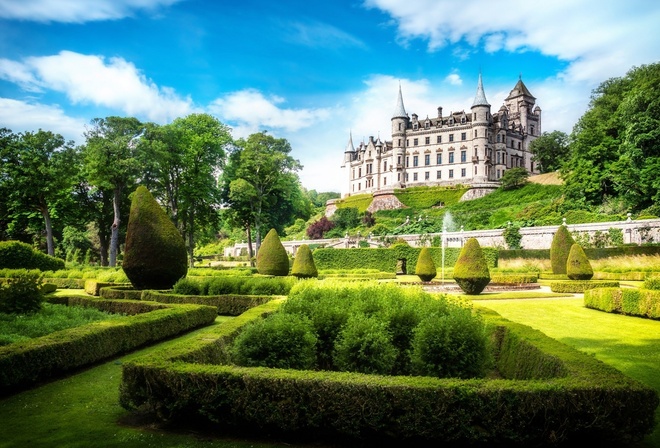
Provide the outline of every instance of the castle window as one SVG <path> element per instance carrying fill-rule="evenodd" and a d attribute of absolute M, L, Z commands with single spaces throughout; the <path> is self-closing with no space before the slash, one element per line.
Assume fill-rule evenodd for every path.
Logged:
<path fill-rule="evenodd" d="M 477 138 L 477 134 L 478 136 L 477 131 L 478 130 L 475 130 L 474 133 L 474 137 Z"/>
<path fill-rule="evenodd" d="M 461 170 L 461 177 L 466 177 L 466 170 L 467 169 L 463 168 Z"/>
<path fill-rule="evenodd" d="M 449 164 L 454 163 L 454 154 L 455 153 L 451 152 L 449 154 Z"/>
<path fill-rule="evenodd" d="M 398 123 L 398 130 L 401 131 L 402 129 L 402 123 Z"/>
<path fill-rule="evenodd" d="M 428 180 L 426 181 L 430 180 L 430 172 L 426 171 L 428 172 L 425 172 L 425 180 Z"/>
<path fill-rule="evenodd" d="M 461 139 L 462 141 L 466 140 L 466 133 L 464 132 L 462 133 L 461 134 Z"/>
<path fill-rule="evenodd" d="M 418 179 L 418 173 L 413 173 L 413 181 L 417 181 Z"/>
<path fill-rule="evenodd" d="M 413 129 L 416 130 L 418 129 L 418 124 L 416 123 L 413 124 Z"/>
<path fill-rule="evenodd" d="M 383 164 L 383 171 L 387 171 L 387 161 L 384 161 Z"/>
<path fill-rule="evenodd" d="M 438 170 L 436 172 L 436 179 L 441 179 L 441 172 L 442 171 Z"/>
<path fill-rule="evenodd" d="M 417 146 L 418 144 L 418 138 L 414 138 L 413 143 L 414 146 Z"/>
<path fill-rule="evenodd" d="M 454 176 L 454 171 L 455 170 L 451 169 L 449 171 L 449 178 L 453 178 Z"/>
<path fill-rule="evenodd" d="M 498 168 L 496 171 L 496 176 L 498 180 L 500 177 L 500 171 Z"/>
<path fill-rule="evenodd" d="M 387 177 L 384 177 L 383 180 L 383 184 L 384 186 L 387 185 Z"/>
<path fill-rule="evenodd" d="M 461 156 L 460 154 L 461 160 L 461 162 L 466 162 L 466 151 L 461 151 Z"/>
<path fill-rule="evenodd" d="M 419 157 L 417 156 L 413 156 L 413 166 L 416 167 L 418 166 L 419 162 Z"/>
<path fill-rule="evenodd" d="M 449 141 L 452 142 L 454 141 L 454 136 L 453 134 L 449 134 Z"/>
<path fill-rule="evenodd" d="M 442 143 L 442 137 L 443 136 L 439 135 L 437 137 L 437 143 Z"/>
<path fill-rule="evenodd" d="M 400 139 L 398 139 L 398 145 L 400 148 L 402 140 Z"/>
<path fill-rule="evenodd" d="M 425 121 L 425 129 L 429 129 L 430 125 L 431 124 L 427 121 L 426 123 Z"/>
<path fill-rule="evenodd" d="M 410 140 L 406 139 L 406 147 L 409 147 L 409 141 Z"/>
<path fill-rule="evenodd" d="M 535 131 L 534 125 L 530 125 L 530 134 L 533 135 L 534 135 L 534 129 Z"/>
<path fill-rule="evenodd" d="M 409 167 L 409 158 L 410 157 L 406 156 L 406 161 L 405 166 L 408 167 Z"/>
<path fill-rule="evenodd" d="M 362 177 L 362 173 L 361 175 L 362 171 L 360 167 L 358 170 L 358 177 Z"/>
<path fill-rule="evenodd" d="M 500 143 L 501 141 L 501 136 L 498 132 L 496 139 L 497 137 L 497 143 Z"/>
<path fill-rule="evenodd" d="M 352 174 L 352 179 L 355 179 L 355 170 L 353 167 Z"/>
<path fill-rule="evenodd" d="M 461 122 L 463 125 L 466 121 L 466 118 L 465 117 L 461 117 Z"/>
<path fill-rule="evenodd" d="M 476 176 L 477 172 L 477 167 L 475 164 L 474 169 L 474 173 Z"/>
<path fill-rule="evenodd" d="M 522 149 L 521 148 L 521 142 L 518 142 L 518 150 Z"/>
<path fill-rule="evenodd" d="M 437 154 L 436 159 L 437 157 L 437 165 L 441 165 L 442 163 L 442 154 Z"/>
<path fill-rule="evenodd" d="M 409 180 L 409 174 L 407 173 L 405 173 L 405 181 L 408 182 Z"/>
<path fill-rule="evenodd" d="M 430 154 L 426 154 L 428 155 L 425 155 L 425 164 L 426 166 L 430 165 Z"/>
<path fill-rule="evenodd" d="M 401 182 L 399 181 L 401 181 L 401 173 L 398 173 L 397 176 L 397 181 Z"/>
<path fill-rule="evenodd" d="M 430 144 L 430 137 L 425 137 L 425 143 L 426 145 Z"/>
<path fill-rule="evenodd" d="M 358 183 L 358 190 L 361 190 L 361 183 Z"/>
<path fill-rule="evenodd" d="M 497 152 L 497 164 L 500 164 L 501 162 L 501 153 L 499 152 Z"/>

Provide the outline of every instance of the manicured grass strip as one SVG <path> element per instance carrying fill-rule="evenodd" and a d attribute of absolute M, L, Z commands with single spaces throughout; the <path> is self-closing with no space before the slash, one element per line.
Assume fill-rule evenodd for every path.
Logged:
<path fill-rule="evenodd" d="M 459 293 L 458 297 L 474 301 L 487 300 L 496 300 L 519 299 L 557 298 L 573 297 L 573 294 L 567 293 L 552 293 L 537 291 L 506 291 L 504 292 L 488 292 L 482 293 L 477 296 L 461 295 Z"/>
<path fill-rule="evenodd" d="M 660 321 L 606 313 L 584 307 L 582 298 L 558 300 L 496 301 L 485 302 L 479 304 L 494 310 L 506 318 L 532 327 L 541 331 L 551 337 L 594 356 L 599 359 L 660 392 Z M 656 426 L 655 431 L 645 439 L 640 447 L 649 448 L 660 446 L 660 426 Z M 660 407 L 656 411 L 656 422 L 660 422 Z"/>
<path fill-rule="evenodd" d="M 35 448 L 66 447 L 76 448 L 103 447 L 141 448 L 145 447 L 228 448 L 274 448 L 291 447 L 290 444 L 261 442 L 253 440 L 218 439 L 208 435 L 201 437 L 193 433 L 187 433 L 167 431 L 148 421 L 141 426 L 139 422 L 133 422 L 133 416 L 118 405 L 118 391 L 123 363 L 157 350 L 164 350 L 183 341 L 194 339 L 201 331 L 207 331 L 209 326 L 170 341 L 132 353 L 68 377 L 4 399 L 0 399 L 0 420 L 2 424 L 2 435 L 0 439 L 0 447 L 31 447 Z M 218 317 L 212 326 L 218 327 L 230 322 L 232 318 Z"/>

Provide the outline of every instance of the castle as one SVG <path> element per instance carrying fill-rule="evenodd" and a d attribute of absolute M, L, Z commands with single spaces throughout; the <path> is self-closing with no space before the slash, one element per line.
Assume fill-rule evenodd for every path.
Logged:
<path fill-rule="evenodd" d="M 342 168 L 346 190 L 342 191 L 342 197 L 365 193 L 375 193 L 385 190 L 418 186 L 454 185 L 485 186 L 495 186 L 508 168 L 523 167 L 533 174 L 540 173 L 531 158 L 528 145 L 541 134 L 541 110 L 539 106 L 535 106 L 535 99 L 520 78 L 497 113 L 491 113 L 491 107 L 486 98 L 480 73 L 475 98 L 469 113 L 463 111 L 444 116 L 442 107 L 438 107 L 436 117 L 419 120 L 418 114 L 407 115 L 400 86 L 392 120 L 392 140 L 383 142 L 370 137 L 368 142 L 354 147 L 351 136 L 344 153 Z"/>

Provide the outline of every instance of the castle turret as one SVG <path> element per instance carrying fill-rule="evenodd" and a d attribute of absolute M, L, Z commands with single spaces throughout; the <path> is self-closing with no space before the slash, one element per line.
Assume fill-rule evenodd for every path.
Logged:
<path fill-rule="evenodd" d="M 391 120 L 392 122 L 392 143 L 395 160 L 393 161 L 396 167 L 397 175 L 396 181 L 402 184 L 405 182 L 405 167 L 406 137 L 406 132 L 409 122 L 409 118 L 405 110 L 402 95 L 401 87 L 400 84 L 396 106 Z"/>
<path fill-rule="evenodd" d="M 471 108 L 472 112 L 473 146 L 472 162 L 473 162 L 473 177 L 476 182 L 483 182 L 487 181 L 489 176 L 487 162 L 489 140 L 488 142 L 489 125 L 491 117 L 490 112 L 491 106 L 486 99 L 481 72 L 479 75 L 476 95 Z"/>

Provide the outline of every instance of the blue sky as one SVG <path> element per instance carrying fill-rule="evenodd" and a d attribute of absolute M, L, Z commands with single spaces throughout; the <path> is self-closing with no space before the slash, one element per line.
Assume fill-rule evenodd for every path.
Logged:
<path fill-rule="evenodd" d="M 660 3 L 653 0 L 556 0 L 548 3 L 525 0 L 467 0 L 460 2 L 441 0 L 335 0 L 326 2 L 245 0 L 241 2 L 186 0 L 0 0 L 0 125 L 16 132 L 43 129 L 58 132 L 82 145 L 82 135 L 92 118 L 114 115 L 131 116 L 163 124 L 196 111 L 210 113 L 231 127 L 236 138 L 261 130 L 289 140 L 304 169 L 299 175 L 306 189 L 342 191 L 339 167 L 350 131 L 356 144 L 372 135 L 389 140 L 390 121 L 400 83 L 407 112 L 433 116 L 440 105 L 447 112 L 470 109 L 481 70 L 487 99 L 496 110 L 521 76 L 543 111 L 543 129 L 569 132 L 587 107 L 592 89 L 608 78 L 623 75 L 633 66 L 660 61 Z"/>

